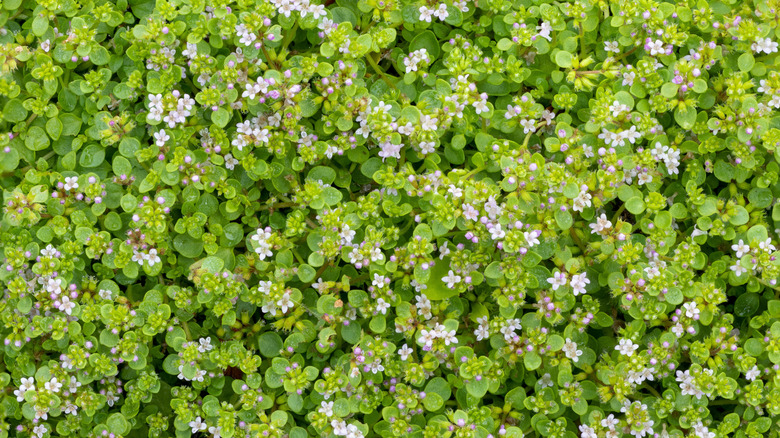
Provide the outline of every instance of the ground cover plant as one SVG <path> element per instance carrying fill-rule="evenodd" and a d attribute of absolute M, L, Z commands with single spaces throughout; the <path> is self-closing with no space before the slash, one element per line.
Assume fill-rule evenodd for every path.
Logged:
<path fill-rule="evenodd" d="M 457 438 L 777 437 L 780 430 L 780 263 L 778 259 L 780 146 L 779 1 L 527 0 L 325 0 L 3 0 L 0 9 L 0 183 L 3 193 L 0 272 L 0 437 L 372 437 Z"/>

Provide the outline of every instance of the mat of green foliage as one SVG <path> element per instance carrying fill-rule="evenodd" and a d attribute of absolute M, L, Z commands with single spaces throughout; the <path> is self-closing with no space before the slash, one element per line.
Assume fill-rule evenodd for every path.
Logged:
<path fill-rule="evenodd" d="M 0 437 L 142 437 L 667 438 L 777 437 L 780 431 L 780 268 L 778 257 L 780 148 L 780 0 L 476 0 L 52 0 L 2 0 L 0 4 L 0 180 L 3 207 L 0 225 Z"/>

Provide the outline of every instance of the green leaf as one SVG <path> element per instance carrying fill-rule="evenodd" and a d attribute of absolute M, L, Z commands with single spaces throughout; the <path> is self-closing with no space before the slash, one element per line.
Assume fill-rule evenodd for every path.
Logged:
<path fill-rule="evenodd" d="M 714 169 L 714 173 L 716 177 L 721 181 L 726 182 L 730 182 L 734 177 L 735 171 L 733 166 L 722 160 L 718 160 L 715 164 Z"/>
<path fill-rule="evenodd" d="M 423 400 L 423 405 L 425 409 L 429 412 L 434 412 L 440 410 L 444 405 L 444 399 L 439 394 L 433 393 L 427 393 L 426 391 L 426 396 Z"/>
<path fill-rule="evenodd" d="M 734 225 L 742 225 L 746 224 L 749 220 L 749 214 L 745 208 L 741 206 L 735 206 L 735 213 L 730 219 L 730 223 Z"/>
<path fill-rule="evenodd" d="M 318 166 L 311 169 L 308 174 L 307 178 L 314 181 L 320 181 L 324 184 L 331 184 L 335 181 L 336 177 L 336 172 L 330 167 L 322 166 Z"/>
<path fill-rule="evenodd" d="M 214 274 L 220 272 L 224 267 L 224 262 L 221 258 L 213 256 L 209 256 L 202 260 L 201 268 L 209 272 Z"/>
<path fill-rule="evenodd" d="M 37 15 L 33 21 L 32 26 L 33 34 L 39 37 L 45 33 L 48 28 L 48 18 L 43 15 Z"/>
<path fill-rule="evenodd" d="M 63 123 L 56 117 L 49 119 L 46 123 L 46 131 L 53 140 L 59 139 L 63 131 Z"/>
<path fill-rule="evenodd" d="M 446 277 L 450 269 L 449 264 L 450 259 L 447 257 L 442 260 L 436 260 L 436 263 L 430 271 L 429 281 L 426 283 L 427 287 L 425 290 L 427 297 L 432 300 L 441 300 L 449 298 L 458 294 L 458 290 L 456 287 L 450 288 L 442 280 L 442 278 Z"/>
<path fill-rule="evenodd" d="M 174 248 L 182 255 L 188 258 L 195 259 L 203 252 L 203 242 L 190 236 L 189 234 L 179 234 L 173 239 Z"/>
<path fill-rule="evenodd" d="M 543 258 L 537 253 L 533 251 L 528 251 L 521 261 L 522 265 L 526 267 L 526 268 L 530 268 L 536 266 Z"/>
<path fill-rule="evenodd" d="M 106 421 L 107 428 L 111 434 L 112 433 L 119 435 L 125 435 L 129 432 L 130 428 L 130 424 L 121 413 L 115 413 L 110 415 Z"/>
<path fill-rule="evenodd" d="M 105 158 L 105 149 L 97 144 L 90 144 L 81 152 L 79 160 L 79 165 L 86 168 L 91 168 L 96 167 L 103 163 Z"/>
<path fill-rule="evenodd" d="M 558 66 L 562 68 L 567 69 L 571 68 L 573 63 L 573 55 L 567 51 L 562 50 L 555 53 L 555 62 Z"/>
<path fill-rule="evenodd" d="M 696 121 L 697 113 L 695 108 L 691 107 L 687 107 L 686 109 L 682 110 L 678 108 L 675 110 L 674 115 L 675 121 L 684 129 L 691 129 Z"/>
<path fill-rule="evenodd" d="M 738 65 L 739 69 L 743 72 L 748 72 L 754 67 L 755 61 L 753 55 L 748 52 L 744 52 L 738 59 Z"/>
<path fill-rule="evenodd" d="M 385 331 L 386 327 L 386 321 L 384 316 L 380 315 L 376 315 L 371 319 L 369 323 L 369 327 L 374 333 L 381 334 Z"/>
<path fill-rule="evenodd" d="M 752 205 L 758 208 L 763 209 L 767 208 L 771 205 L 774 200 L 771 189 L 766 188 L 753 188 L 748 194 L 748 199 Z"/>
<path fill-rule="evenodd" d="M 38 126 L 34 126 L 29 128 L 24 141 L 27 148 L 32 151 L 38 151 L 43 150 L 48 148 L 50 144 L 49 138 L 44 129 Z"/>
<path fill-rule="evenodd" d="M 641 214 L 645 209 L 645 204 L 642 198 L 638 197 L 639 196 L 635 196 L 626 201 L 626 210 L 635 215 Z"/>
<path fill-rule="evenodd" d="M 665 210 L 657 213 L 654 222 L 655 226 L 661 229 L 666 229 L 670 227 L 672 222 L 672 216 L 670 212 Z"/>
<path fill-rule="evenodd" d="M 22 104 L 22 102 L 16 99 L 10 99 L 5 105 L 3 109 L 3 118 L 7 121 L 13 123 L 17 123 L 22 121 L 26 119 L 27 115 L 27 111 Z"/>
<path fill-rule="evenodd" d="M 760 298 L 758 294 L 754 293 L 742 293 L 736 300 L 734 304 L 734 315 L 741 317 L 747 317 L 752 315 L 756 313 L 759 307 L 760 303 Z"/>
<path fill-rule="evenodd" d="M 316 270 L 311 266 L 307 264 L 301 264 L 298 268 L 298 276 L 300 280 L 305 283 L 309 283 L 314 281 L 316 274 Z"/>
<path fill-rule="evenodd" d="M 260 354 L 267 358 L 272 358 L 280 355 L 283 344 L 281 337 L 275 332 L 266 332 L 259 336 L 257 341 Z"/>
<path fill-rule="evenodd" d="M 212 120 L 215 124 L 221 128 L 224 128 L 228 123 L 231 117 L 231 113 L 221 106 L 218 110 L 212 113 Z"/>
<path fill-rule="evenodd" d="M 429 31 L 424 31 L 415 37 L 410 44 L 409 49 L 410 52 L 425 48 L 432 61 L 439 57 L 441 51 L 438 40 L 433 32 Z"/>
<path fill-rule="evenodd" d="M 114 347 L 118 344 L 119 340 L 118 335 L 112 333 L 110 329 L 104 329 L 100 335 L 100 343 L 108 347 Z"/>
<path fill-rule="evenodd" d="M 555 219 L 559 227 L 564 231 L 569 229 L 573 224 L 573 219 L 571 213 L 568 211 L 563 211 L 559 209 L 555 211 Z"/>
<path fill-rule="evenodd" d="M 541 366 L 542 359 L 536 351 L 529 351 L 524 356 L 524 365 L 527 370 L 535 370 Z"/>
<path fill-rule="evenodd" d="M 466 382 L 466 389 L 471 396 L 478 398 L 482 398 L 487 392 L 488 388 L 488 384 L 487 379 L 483 378 L 479 380 L 475 378 Z"/>

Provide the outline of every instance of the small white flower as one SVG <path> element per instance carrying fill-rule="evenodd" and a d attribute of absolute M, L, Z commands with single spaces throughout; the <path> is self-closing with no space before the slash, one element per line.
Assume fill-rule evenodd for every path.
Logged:
<path fill-rule="evenodd" d="M 233 170 L 235 167 L 237 165 L 241 162 L 232 156 L 232 154 L 228 154 L 224 157 L 225 161 L 225 165 L 228 170 Z"/>
<path fill-rule="evenodd" d="M 628 71 L 628 72 L 623 73 L 622 78 L 623 78 L 622 85 L 625 86 L 632 86 L 635 78 L 636 77 L 636 73 L 632 71 Z"/>
<path fill-rule="evenodd" d="M 487 106 L 487 102 L 484 100 L 479 100 L 472 103 L 472 105 L 475 109 L 477 114 L 480 114 L 485 113 L 489 111 L 489 107 Z"/>
<path fill-rule="evenodd" d="M 38 425 L 33 428 L 33 433 L 39 438 L 43 437 L 43 435 L 47 433 L 47 428 L 42 424 Z"/>
<path fill-rule="evenodd" d="M 520 124 L 523 128 L 523 133 L 526 134 L 534 132 L 536 132 L 536 121 L 532 119 L 521 119 Z"/>
<path fill-rule="evenodd" d="M 700 311 L 695 303 L 691 302 L 686 302 L 688 303 L 683 304 L 683 307 L 685 314 L 686 317 L 695 319 L 700 313 Z"/>
<path fill-rule="evenodd" d="M 442 21 L 444 21 L 449 15 L 448 11 L 447 10 L 447 5 L 443 3 L 442 3 L 440 4 L 439 4 L 437 9 L 433 12 L 433 15 L 440 19 Z"/>
<path fill-rule="evenodd" d="M 767 238 L 766 240 L 759 243 L 759 248 L 763 250 L 768 253 L 770 253 L 776 250 L 776 248 L 771 242 L 771 238 Z"/>
<path fill-rule="evenodd" d="M 57 253 L 57 249 L 50 244 L 49 244 L 42 250 L 41 251 L 41 255 L 47 257 L 55 257 Z"/>
<path fill-rule="evenodd" d="M 614 429 L 618 424 L 619 422 L 614 416 L 614 414 L 609 414 L 606 418 L 602 419 L 601 424 L 601 426 L 609 429 L 610 430 Z"/>
<path fill-rule="evenodd" d="M 617 41 L 604 41 L 605 51 L 608 51 L 606 52 L 620 53 L 619 44 Z"/>
<path fill-rule="evenodd" d="M 35 384 L 34 377 L 24 378 L 23 376 L 21 379 L 22 385 L 21 383 L 20 388 L 24 390 L 24 391 L 35 390 Z"/>
<path fill-rule="evenodd" d="M 248 46 L 252 44 L 257 38 L 257 36 L 253 33 L 246 33 L 240 38 L 239 43 L 243 45 Z"/>
<path fill-rule="evenodd" d="M 653 176 L 646 172 L 640 172 L 638 176 L 638 184 L 641 185 L 651 183 L 653 180 Z"/>
<path fill-rule="evenodd" d="M 540 244 L 540 242 L 538 238 L 538 233 L 535 231 L 531 231 L 529 232 L 527 231 L 523 233 L 524 238 L 529 247 L 532 247 Z"/>
<path fill-rule="evenodd" d="M 463 204 L 462 208 L 463 210 L 463 217 L 468 220 L 472 221 L 476 221 L 477 220 L 479 216 L 479 212 L 474 207 L 469 204 Z"/>
<path fill-rule="evenodd" d="M 490 231 L 491 235 L 491 239 L 495 240 L 499 240 L 505 237 L 506 233 L 502 228 L 500 224 L 497 224 L 491 228 Z"/>
<path fill-rule="evenodd" d="M 377 303 L 377 311 L 383 314 L 387 314 L 387 310 L 390 306 L 390 304 L 386 302 L 383 298 L 378 298 Z"/>
<path fill-rule="evenodd" d="M 154 132 L 155 144 L 160 147 L 164 146 L 166 142 L 170 139 L 170 136 L 166 133 L 164 129 L 161 129 L 161 130 L 155 133 Z"/>
<path fill-rule="evenodd" d="M 319 4 L 321 5 L 310 5 L 308 9 L 308 12 L 312 14 L 312 15 L 315 20 L 319 20 L 321 18 L 326 16 L 325 7 L 326 6 Z"/>
<path fill-rule="evenodd" d="M 334 402 L 332 401 L 330 402 L 322 401 L 320 407 L 318 408 L 318 412 L 324 414 L 328 417 L 334 416 L 333 415 L 333 410 Z"/>
<path fill-rule="evenodd" d="M 460 276 L 455 274 L 452 270 L 449 270 L 448 275 L 442 278 L 442 281 L 446 283 L 448 288 L 452 288 L 461 281 L 461 277 Z"/>
<path fill-rule="evenodd" d="M 70 402 L 67 402 L 64 411 L 67 414 L 73 415 L 77 415 L 78 407 L 74 404 Z"/>
<path fill-rule="evenodd" d="M 580 434 L 580 438 L 598 438 L 598 436 L 593 428 L 585 424 L 581 424 L 579 427 Z"/>
<path fill-rule="evenodd" d="M 750 381 L 753 381 L 760 376 L 760 371 L 758 367 L 757 366 L 753 366 L 746 374 L 746 379 Z"/>
<path fill-rule="evenodd" d="M 665 54 L 665 51 L 663 41 L 659 40 L 655 40 L 650 42 L 646 44 L 645 48 L 651 56 L 661 55 Z"/>
<path fill-rule="evenodd" d="M 577 350 L 577 344 L 567 337 L 564 345 L 563 350 L 567 358 L 571 359 L 574 363 L 578 362 L 580 356 L 583 354 L 582 350 Z"/>
<path fill-rule="evenodd" d="M 76 305 L 66 296 L 65 296 L 61 298 L 61 303 L 59 307 L 59 310 L 64 312 L 68 315 L 72 315 L 72 310 L 74 309 Z"/>
<path fill-rule="evenodd" d="M 146 259 L 147 262 L 150 267 L 157 263 L 161 263 L 161 259 L 158 255 L 156 249 L 152 248 L 149 252 Z"/>
<path fill-rule="evenodd" d="M 207 429 L 207 425 L 202 419 L 199 415 L 195 420 L 191 421 L 189 424 L 192 433 L 197 433 L 199 432 Z"/>
<path fill-rule="evenodd" d="M 575 275 L 572 276 L 570 284 L 573 289 L 574 296 L 581 294 L 585 294 L 586 292 L 585 290 L 586 286 L 591 281 L 587 278 L 585 273 L 581 274 Z"/>
<path fill-rule="evenodd" d="M 413 352 L 413 350 L 406 344 L 404 344 L 398 351 L 399 357 L 400 355 L 401 360 L 406 361 L 408 358 Z"/>
<path fill-rule="evenodd" d="M 279 301 L 276 302 L 276 305 L 280 307 L 282 312 L 282 313 L 286 313 L 288 310 L 294 306 L 294 304 L 289 293 L 284 293 L 282 297 Z"/>
<path fill-rule="evenodd" d="M 601 234 L 603 231 L 611 229 L 612 225 L 611 221 L 608 220 L 606 214 L 602 213 L 600 217 L 596 221 L 595 223 L 589 225 L 592 230 L 592 234 Z"/>
<path fill-rule="evenodd" d="M 62 279 L 58 278 L 57 279 L 51 278 L 47 280 L 46 286 L 46 290 L 51 293 L 59 294 L 61 291 L 61 287 Z"/>
<path fill-rule="evenodd" d="M 754 52 L 759 53 L 763 52 L 767 54 L 773 53 L 778 51 L 778 43 L 773 41 L 769 38 L 759 38 L 752 44 L 751 48 Z"/>
<path fill-rule="evenodd" d="M 638 345 L 633 343 L 630 339 L 621 339 L 618 344 L 615 348 L 615 350 L 619 351 L 621 355 L 623 355 L 631 357 L 634 353 L 634 351 L 638 349 Z"/>
<path fill-rule="evenodd" d="M 52 377 L 50 381 L 45 383 L 44 385 L 45 389 L 55 393 L 59 392 L 61 387 L 63 386 L 62 383 L 58 382 L 58 380 L 56 377 Z"/>
<path fill-rule="evenodd" d="M 65 182 L 64 187 L 66 191 L 68 191 L 79 188 L 78 179 L 78 177 L 73 176 L 71 177 L 65 177 Z"/>
<path fill-rule="evenodd" d="M 747 272 L 747 269 L 742 266 L 739 261 L 740 260 L 736 260 L 734 265 L 730 266 L 730 269 L 734 272 L 735 276 L 739 277 L 743 274 Z"/>
<path fill-rule="evenodd" d="M 566 285 L 567 281 L 566 275 L 559 271 L 553 273 L 553 277 L 546 279 L 551 285 L 553 290 L 557 290 L 560 287 Z"/>
<path fill-rule="evenodd" d="M 213 347 L 211 344 L 211 338 L 207 337 L 203 338 L 199 338 L 199 343 L 198 350 L 201 352 L 205 352 L 209 351 L 213 349 Z"/>
<path fill-rule="evenodd" d="M 422 130 L 427 131 L 435 131 L 438 126 L 438 118 L 427 115 L 422 115 L 421 120 L 421 126 Z"/>
<path fill-rule="evenodd" d="M 486 339 L 490 336 L 490 334 L 488 326 L 484 325 L 479 325 L 477 329 L 474 332 L 475 336 L 477 337 L 477 341 L 480 341 Z"/>
<path fill-rule="evenodd" d="M 442 337 L 445 343 L 445 345 L 456 344 L 458 343 L 458 339 L 456 337 L 456 332 L 457 331 L 453 330 L 448 332 L 447 333 L 446 331 Z"/>
<path fill-rule="evenodd" d="M 543 37 L 549 41 L 552 39 L 550 35 L 551 31 L 553 30 L 551 25 L 548 21 L 543 21 L 536 29 L 540 32 L 536 35 Z"/>
<path fill-rule="evenodd" d="M 434 11 L 433 9 L 430 9 L 422 5 L 419 9 L 420 16 L 418 20 L 423 21 L 430 23 L 433 15 Z"/>

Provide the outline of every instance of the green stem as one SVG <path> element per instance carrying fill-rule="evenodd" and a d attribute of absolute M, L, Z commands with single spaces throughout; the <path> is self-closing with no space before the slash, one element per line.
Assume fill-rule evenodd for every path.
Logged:
<path fill-rule="evenodd" d="M 373 55 L 365 56 L 369 63 L 375 71 L 391 88 L 396 89 L 396 85 L 391 81 L 389 79 L 386 74 L 382 71 L 377 62 L 374 58 Z"/>
<path fill-rule="evenodd" d="M 464 181 L 469 179 L 477 173 L 485 169 L 485 167 L 484 165 L 476 168 L 471 171 L 464 176 Z"/>
<path fill-rule="evenodd" d="M 262 206 L 257 209 L 257 211 L 271 210 L 275 210 L 283 208 L 293 207 L 298 205 L 297 203 L 293 202 L 280 202 L 282 203 L 277 203 L 270 205 Z"/>
<path fill-rule="evenodd" d="M 298 28 L 298 21 L 296 20 L 294 25 L 286 35 L 282 44 L 282 51 L 286 50 L 288 46 L 292 41 L 295 37 L 296 31 Z"/>
<path fill-rule="evenodd" d="M 586 252 L 585 248 L 582 242 L 576 234 L 575 229 L 570 227 L 569 232 L 570 230 L 570 235 L 576 244 L 582 252 L 583 256 Z"/>
<path fill-rule="evenodd" d="M 623 203 L 616 213 L 614 215 L 612 219 L 613 226 L 617 224 L 617 220 L 621 213 L 625 210 L 627 204 Z"/>
<path fill-rule="evenodd" d="M 188 341 L 192 341 L 192 337 L 187 322 L 182 322 L 181 324 L 182 328 L 185 332 L 187 340 Z"/>
<path fill-rule="evenodd" d="M 647 384 L 645 384 L 641 387 L 645 389 L 646 389 L 652 393 L 657 399 L 661 399 L 662 397 L 654 388 Z"/>
<path fill-rule="evenodd" d="M 734 404 L 739 404 L 738 400 L 719 399 L 708 403 L 708 406 L 729 405 Z"/>
<path fill-rule="evenodd" d="M 624 53 L 613 59 L 616 61 L 619 61 L 626 57 L 630 55 L 637 50 L 639 46 L 636 46 Z"/>

